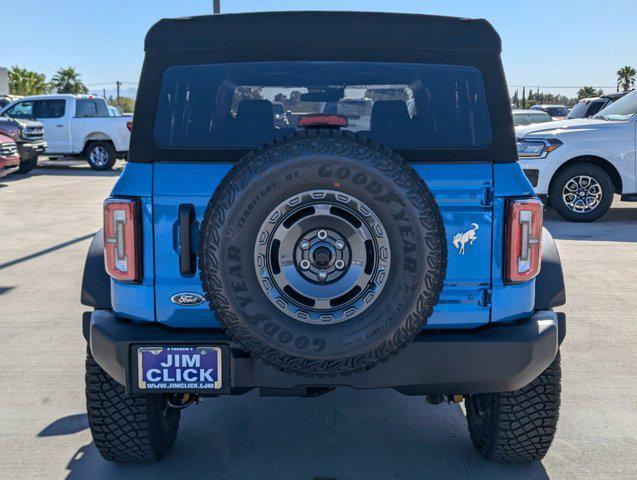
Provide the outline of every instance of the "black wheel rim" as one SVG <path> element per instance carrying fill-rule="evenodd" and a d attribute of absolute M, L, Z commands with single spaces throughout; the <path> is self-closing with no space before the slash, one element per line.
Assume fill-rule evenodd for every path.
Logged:
<path fill-rule="evenodd" d="M 321 325 L 339 323 L 355 317 L 371 306 L 378 298 L 387 280 L 391 259 L 391 253 L 386 231 L 380 220 L 368 206 L 351 195 L 329 190 L 314 190 L 304 192 L 287 199 L 272 210 L 261 226 L 256 241 L 254 255 L 255 270 L 263 291 L 272 304 L 287 315 L 302 322 Z"/>

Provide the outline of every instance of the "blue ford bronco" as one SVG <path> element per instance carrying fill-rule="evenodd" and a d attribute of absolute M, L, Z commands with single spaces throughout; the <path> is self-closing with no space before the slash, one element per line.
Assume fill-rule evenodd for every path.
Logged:
<path fill-rule="evenodd" d="M 430 403 L 465 402 L 469 434 L 477 449 L 489 460 L 532 461 L 544 458 L 555 434 L 560 400 L 560 345 L 565 335 L 565 315 L 552 310 L 565 302 L 562 268 L 553 238 L 542 226 L 543 208 L 519 165 L 498 35 L 487 21 L 419 15 L 337 12 L 294 12 L 221 15 L 159 21 L 147 34 L 129 160 L 104 207 L 104 226 L 91 243 L 83 277 L 82 303 L 92 308 L 82 318 L 87 343 L 86 395 L 89 424 L 97 448 L 106 459 L 122 463 L 162 459 L 176 439 L 181 410 L 203 398 L 242 394 L 256 388 L 262 396 L 317 396 L 342 385 L 358 389 L 392 388 L 407 395 L 423 395 Z"/>

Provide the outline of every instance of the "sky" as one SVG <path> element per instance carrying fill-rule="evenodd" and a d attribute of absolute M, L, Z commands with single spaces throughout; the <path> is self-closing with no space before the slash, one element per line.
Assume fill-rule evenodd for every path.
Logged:
<path fill-rule="evenodd" d="M 564 89 L 555 87 L 577 87 L 585 85 L 604 87 L 606 91 L 615 91 L 617 69 L 625 65 L 637 66 L 637 49 L 635 45 L 635 19 L 637 15 L 637 0 L 550 0 L 523 1 L 519 0 L 449 0 L 445 1 L 405 0 L 380 1 L 376 0 L 295 0 L 221 0 L 222 13 L 286 10 L 364 10 L 435 14 L 488 19 L 502 37 L 504 66 L 511 92 L 519 85 L 575 96 L 577 88 Z M 212 12 L 212 0 L 20 0 L 20 8 L 3 9 L 0 31 L 3 45 L 0 51 L 0 66 L 10 67 L 14 65 L 45 73 L 49 79 L 59 66 L 74 66 L 92 91 L 113 90 L 115 80 L 124 81 L 124 88 L 136 88 L 143 59 L 143 40 L 148 28 L 161 18 L 208 14 Z"/>

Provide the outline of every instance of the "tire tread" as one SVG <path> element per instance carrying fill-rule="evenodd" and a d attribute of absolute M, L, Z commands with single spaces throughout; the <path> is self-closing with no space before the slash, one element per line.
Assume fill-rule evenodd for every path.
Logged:
<path fill-rule="evenodd" d="M 179 420 L 179 411 L 175 410 L 170 413 L 171 418 L 165 423 L 161 417 L 160 399 L 158 395 L 130 395 L 126 393 L 124 387 L 111 378 L 97 363 L 89 353 L 86 359 L 86 400 L 89 425 L 96 447 L 106 460 L 122 463 L 147 463 L 161 459 L 169 450 L 176 437 Z"/>
<path fill-rule="evenodd" d="M 414 339 L 432 314 L 443 287 L 447 263 L 447 251 L 445 225 L 434 197 L 424 181 L 407 162 L 393 151 L 370 140 L 348 131 L 329 130 L 300 131 L 292 135 L 275 140 L 248 154 L 232 168 L 220 183 L 208 204 L 202 224 L 198 255 L 200 277 L 206 297 L 212 310 L 228 335 L 269 365 L 281 371 L 306 376 L 325 377 L 363 372 L 391 358 Z M 421 223 L 431 234 L 428 238 L 427 272 L 414 309 L 390 337 L 376 347 L 362 354 L 341 359 L 327 360 L 309 359 L 283 353 L 260 342 L 245 328 L 229 302 L 220 279 L 221 262 L 218 257 L 220 236 L 227 213 L 239 193 L 246 187 L 250 180 L 274 165 L 284 162 L 292 141 L 304 141 L 305 145 L 298 148 L 312 148 L 312 139 L 329 139 L 336 148 L 348 148 L 356 154 L 356 147 L 360 145 L 377 153 L 374 157 L 354 160 L 375 162 L 375 166 L 393 179 L 397 186 L 407 189 L 412 204 L 421 211 Z"/>
<path fill-rule="evenodd" d="M 544 372 L 529 384 L 518 390 L 493 394 L 479 394 L 480 402 L 487 418 L 486 423 L 481 423 L 474 412 L 477 406 L 469 396 L 467 408 L 467 420 L 472 441 L 485 458 L 495 460 L 509 462 L 529 462 L 541 460 L 546 454 L 555 436 L 559 414 L 561 387 L 561 376 L 560 357 L 559 352 L 555 359 Z"/>

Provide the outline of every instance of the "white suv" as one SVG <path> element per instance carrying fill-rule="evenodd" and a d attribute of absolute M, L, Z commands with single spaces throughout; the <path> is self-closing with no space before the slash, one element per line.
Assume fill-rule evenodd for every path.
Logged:
<path fill-rule="evenodd" d="M 612 204 L 614 193 L 622 195 L 622 200 L 637 201 L 637 90 L 629 94 L 602 110 L 591 119 L 571 120 L 526 126 L 516 128 L 520 163 L 538 194 L 547 195 L 552 206 L 565 218 L 572 221 L 594 221 L 606 213 Z"/>

